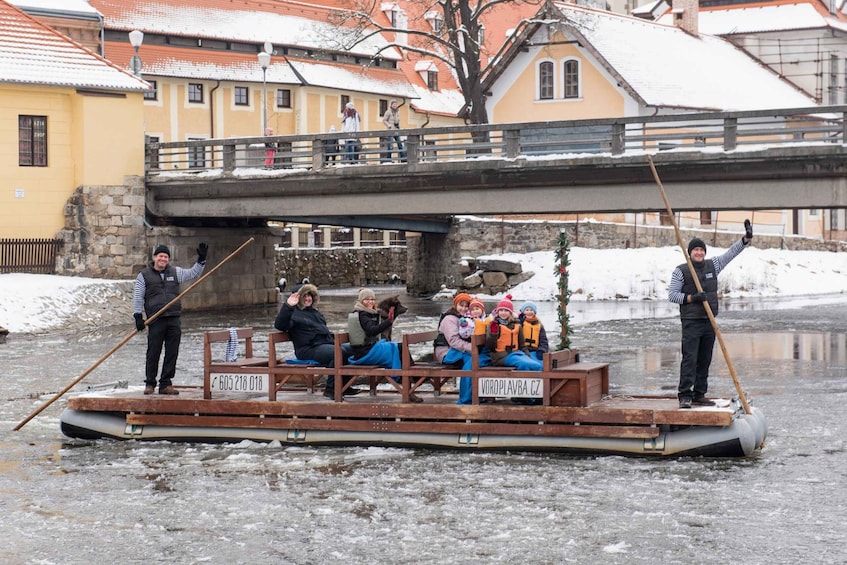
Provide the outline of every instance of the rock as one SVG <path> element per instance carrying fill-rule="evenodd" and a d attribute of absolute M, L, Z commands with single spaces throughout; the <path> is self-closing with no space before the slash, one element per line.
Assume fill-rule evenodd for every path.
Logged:
<path fill-rule="evenodd" d="M 487 287 L 505 287 L 508 283 L 508 277 L 504 272 L 496 271 L 485 271 L 482 275 L 483 284 Z"/>
<path fill-rule="evenodd" d="M 463 279 L 463 288 L 469 289 L 473 289 L 480 286 L 483 283 L 482 278 L 479 273 L 475 273 L 469 276 L 468 276 Z"/>
<path fill-rule="evenodd" d="M 515 275 L 522 272 L 521 264 L 517 262 L 500 259 L 477 259 L 476 267 L 481 270 L 488 271 L 499 271 L 511 275 Z"/>
<path fill-rule="evenodd" d="M 508 277 L 508 286 L 513 287 L 518 285 L 530 279 L 534 276 L 534 272 L 528 271 L 530 272 L 524 272 L 514 275 Z"/>

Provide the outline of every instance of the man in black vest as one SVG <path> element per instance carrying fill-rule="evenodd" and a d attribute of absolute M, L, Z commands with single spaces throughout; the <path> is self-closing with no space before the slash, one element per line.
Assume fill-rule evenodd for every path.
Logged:
<path fill-rule="evenodd" d="M 160 245 L 154 250 L 151 263 L 139 273 L 136 279 L 133 296 L 133 309 L 136 328 L 139 332 L 144 330 L 145 326 L 142 314 L 142 307 L 148 318 L 155 314 L 180 294 L 180 283 L 188 282 L 198 278 L 204 270 L 208 248 L 207 243 L 200 243 L 197 249 L 197 262 L 190 270 L 169 265 L 170 251 L 166 246 Z M 170 395 L 179 395 L 178 390 L 172 386 L 181 339 L 180 302 L 176 302 L 149 325 L 144 395 L 152 394 L 156 386 L 159 361 L 163 346 L 165 352 L 159 384 L 159 394 Z"/>
<path fill-rule="evenodd" d="M 706 397 L 708 386 L 708 376 L 716 335 L 703 303 L 707 301 L 714 316 L 718 316 L 718 284 L 717 275 L 749 244 L 753 237 L 752 226 L 749 220 L 744 220 L 746 234 L 723 254 L 708 261 L 705 260 L 706 244 L 699 238 L 692 239 L 688 247 L 688 252 L 703 291 L 699 293 L 687 262 L 677 266 L 672 274 L 668 289 L 668 297 L 669 301 L 680 305 L 680 315 L 682 327 L 682 360 L 680 366 L 680 377 L 678 391 L 679 409 L 691 409 L 692 405 L 703 406 L 715 406 L 714 402 Z"/>

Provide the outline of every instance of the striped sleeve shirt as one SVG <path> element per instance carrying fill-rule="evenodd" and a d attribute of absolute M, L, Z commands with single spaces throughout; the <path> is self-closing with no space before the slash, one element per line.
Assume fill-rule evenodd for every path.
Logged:
<path fill-rule="evenodd" d="M 142 313 L 144 305 L 144 298 L 146 291 L 146 281 L 140 272 L 135 281 L 133 296 L 133 313 Z M 197 279 L 204 271 L 205 265 L 200 263 L 195 263 L 192 268 L 188 269 L 178 267 L 174 267 L 176 272 L 177 280 L 179 284 Z"/>
<path fill-rule="evenodd" d="M 683 273 L 680 265 L 673 270 L 668 287 L 668 299 L 670 303 L 681 304 L 685 301 L 685 294 L 682 290 L 684 280 Z M 745 245 L 742 237 L 725 252 L 721 255 L 711 259 L 715 269 L 716 276 L 739 254 L 750 244 Z"/>

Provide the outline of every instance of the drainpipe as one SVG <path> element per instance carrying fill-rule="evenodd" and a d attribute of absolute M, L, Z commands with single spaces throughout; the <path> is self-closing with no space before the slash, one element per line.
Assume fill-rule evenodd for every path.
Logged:
<path fill-rule="evenodd" d="M 218 79 L 216 85 L 211 89 L 209 94 L 210 98 L 210 137 L 215 138 L 214 119 L 214 95 L 215 91 L 219 88 L 221 81 Z"/>

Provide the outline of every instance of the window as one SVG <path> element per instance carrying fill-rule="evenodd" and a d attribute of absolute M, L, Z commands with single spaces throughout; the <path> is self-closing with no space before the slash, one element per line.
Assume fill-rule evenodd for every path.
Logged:
<path fill-rule="evenodd" d="M 379 115 L 380 117 L 385 115 L 385 114 L 388 109 L 388 101 L 384 99 L 379 99 Z"/>
<path fill-rule="evenodd" d="M 424 16 L 425 19 L 430 25 L 434 34 L 438 35 L 442 32 L 443 28 L 444 21 L 442 15 L 435 11 L 428 11 Z"/>
<path fill-rule="evenodd" d="M 281 108 L 291 108 L 291 89 L 277 89 L 276 94 L 276 107 Z"/>
<path fill-rule="evenodd" d="M 712 225 L 712 212 L 708 211 L 700 210 L 700 225 Z"/>
<path fill-rule="evenodd" d="M 249 106 L 249 94 L 248 87 L 240 86 L 234 86 L 234 104 L 237 106 Z"/>
<path fill-rule="evenodd" d="M 145 79 L 151 86 L 151 90 L 145 91 L 143 96 L 144 100 L 153 100 L 153 101 L 157 100 L 157 81 L 153 80 L 149 80 Z"/>
<path fill-rule="evenodd" d="M 563 95 L 565 99 L 574 98 L 580 98 L 580 76 L 579 61 L 575 59 L 565 60 L 563 72 L 564 84 Z"/>
<path fill-rule="evenodd" d="M 205 168 L 205 147 L 201 145 L 199 146 L 194 146 L 188 147 L 188 168 L 198 168 L 202 169 Z M 188 141 L 201 141 L 203 138 L 188 138 Z"/>
<path fill-rule="evenodd" d="M 340 109 L 340 113 L 343 113 L 346 105 L 350 100 L 350 97 L 347 95 L 341 95 L 340 98 L 340 104 L 341 108 Z"/>
<path fill-rule="evenodd" d="M 28 166 L 47 167 L 47 116 L 31 116 L 21 115 L 19 118 L 19 166 Z"/>
<path fill-rule="evenodd" d="M 554 99 L 554 67 L 553 62 L 548 61 L 544 61 L 539 64 L 538 71 L 538 98 L 542 100 Z"/>
<path fill-rule="evenodd" d="M 188 88 L 188 101 L 192 103 L 203 103 L 203 85 L 199 83 L 189 83 Z"/>
<path fill-rule="evenodd" d="M 430 91 L 438 91 L 438 75 L 437 70 L 428 70 L 427 73 L 427 86 Z"/>

